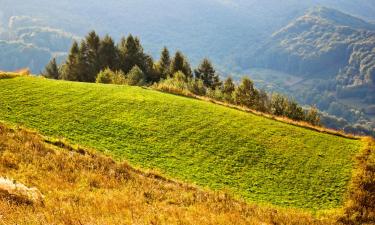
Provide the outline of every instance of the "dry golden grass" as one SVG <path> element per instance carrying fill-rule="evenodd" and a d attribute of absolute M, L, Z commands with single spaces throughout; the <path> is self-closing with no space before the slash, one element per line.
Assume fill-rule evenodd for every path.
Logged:
<path fill-rule="evenodd" d="M 263 206 L 250 205 L 233 199 L 225 193 L 215 193 L 166 179 L 159 175 L 140 171 L 132 168 L 125 163 L 118 163 L 107 157 L 85 149 L 67 144 L 63 141 L 46 139 L 34 132 L 16 128 L 12 129 L 0 123 L 0 176 L 11 178 L 30 187 L 37 187 L 45 197 L 44 206 L 28 204 L 7 199 L 0 199 L 0 224 L 167 224 L 268 224 L 336 224 L 333 218 L 316 219 L 310 214 L 290 209 L 279 209 Z"/>
<path fill-rule="evenodd" d="M 348 194 L 347 201 L 345 208 L 345 212 L 343 217 L 341 221 L 346 224 L 356 225 L 357 224 L 375 224 L 375 143 L 374 139 L 370 138 L 362 138 L 365 144 L 363 149 L 357 157 L 356 162 L 357 163 L 350 186 L 350 190 Z"/>
<path fill-rule="evenodd" d="M 15 72 L 8 72 L 0 71 L 0 79 L 7 79 L 23 76 L 29 76 L 30 74 L 30 73 L 29 69 L 25 68 L 27 69 L 22 69 Z"/>

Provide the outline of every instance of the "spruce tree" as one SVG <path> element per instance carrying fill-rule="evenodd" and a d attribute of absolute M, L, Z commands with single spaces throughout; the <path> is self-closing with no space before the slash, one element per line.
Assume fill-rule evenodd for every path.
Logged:
<path fill-rule="evenodd" d="M 272 96 L 271 103 L 271 108 L 272 114 L 276 115 L 277 116 L 286 116 L 286 113 L 288 105 L 288 100 L 283 96 L 279 94 L 275 94 Z"/>
<path fill-rule="evenodd" d="M 305 113 L 302 107 L 298 105 L 298 103 L 294 100 L 288 100 L 287 103 L 287 107 L 285 115 L 289 118 L 293 119 L 294 120 L 300 121 L 305 119 Z"/>
<path fill-rule="evenodd" d="M 205 58 L 198 67 L 195 71 L 195 77 L 198 79 L 204 80 L 203 81 L 206 87 L 213 89 L 214 89 L 219 86 L 220 86 L 220 80 L 218 75 L 217 75 L 215 70 L 211 62 L 206 58 Z"/>
<path fill-rule="evenodd" d="M 161 78 L 165 79 L 169 76 L 170 72 L 169 72 L 171 64 L 170 54 L 168 49 L 165 47 L 164 46 L 162 53 L 161 51 L 161 56 L 159 62 L 159 67 Z"/>
<path fill-rule="evenodd" d="M 96 33 L 95 31 L 91 31 L 86 37 L 85 40 L 87 48 L 83 54 L 85 54 L 87 58 L 87 62 L 86 63 L 88 67 L 87 70 L 84 80 L 88 82 L 95 82 L 97 74 L 100 72 L 99 47 L 100 49 L 100 38 Z"/>
<path fill-rule="evenodd" d="M 59 69 L 57 65 L 56 60 L 54 57 L 47 65 L 45 68 L 44 72 L 41 74 L 47 78 L 54 79 L 58 79 L 60 78 L 60 74 Z"/>
<path fill-rule="evenodd" d="M 190 65 L 183 54 L 179 51 L 177 51 L 171 63 L 170 69 L 170 73 L 173 74 L 178 73 L 176 72 L 180 71 L 185 74 L 185 75 L 187 78 L 191 78 L 192 77 L 192 73 Z"/>
<path fill-rule="evenodd" d="M 67 59 L 65 64 L 63 66 L 62 79 L 67 80 L 74 81 L 78 81 L 79 75 L 79 59 L 78 61 L 79 56 L 79 52 L 80 52 L 78 44 L 76 41 L 74 41 L 70 50 L 70 52 Z"/>
<path fill-rule="evenodd" d="M 77 65 L 78 74 L 77 72 L 77 80 L 81 82 L 95 82 L 91 79 L 94 77 L 96 77 L 96 73 L 95 75 L 89 74 L 94 72 L 90 69 L 91 64 L 90 66 L 89 52 L 88 47 L 85 41 L 81 41 L 79 50 L 78 54 Z"/>
<path fill-rule="evenodd" d="M 118 69 L 119 69 L 119 61 L 117 49 L 113 40 L 109 35 L 107 35 L 100 41 L 99 54 L 99 58 L 100 70 L 104 69 L 109 68 L 114 71 Z"/>
<path fill-rule="evenodd" d="M 125 73 L 129 73 L 131 69 L 135 66 L 137 66 L 145 73 L 146 79 L 147 81 L 151 79 L 153 66 L 153 62 L 152 57 L 144 53 L 143 48 L 141 44 L 139 39 L 134 37 L 130 35 L 126 38 L 122 38 L 119 47 L 120 63 L 121 67 L 120 65 L 121 70 Z"/>
<path fill-rule="evenodd" d="M 224 82 L 222 89 L 222 91 L 224 96 L 224 100 L 228 102 L 233 102 L 233 92 L 234 92 L 236 87 L 234 83 L 232 78 L 229 76 Z"/>
<path fill-rule="evenodd" d="M 314 107 L 311 107 L 308 111 L 305 116 L 305 121 L 306 121 L 312 124 L 312 125 L 316 125 L 316 126 L 320 125 L 321 121 L 320 121 L 321 119 L 319 113 L 319 111 L 316 106 L 312 106 Z"/>
<path fill-rule="evenodd" d="M 253 83 L 249 78 L 245 77 L 242 80 L 242 81 L 238 87 L 236 89 L 234 93 L 234 99 L 235 103 L 241 105 L 246 106 L 250 108 L 256 108 L 259 101 L 259 94 L 258 90 L 256 90 Z"/>
<path fill-rule="evenodd" d="M 257 109 L 258 110 L 262 112 L 270 113 L 271 109 L 271 102 L 269 96 L 266 91 L 261 89 L 260 91 L 259 89 L 259 101 Z"/>
<path fill-rule="evenodd" d="M 121 68 L 123 72 L 128 73 L 135 65 L 139 66 L 140 62 L 140 56 L 143 52 L 142 46 L 140 44 L 139 40 L 131 35 L 130 35 L 126 38 L 122 38 L 120 44 L 119 48 L 121 59 Z"/>
<path fill-rule="evenodd" d="M 192 70 L 190 64 L 187 59 L 187 58 L 184 57 L 185 60 L 184 63 L 182 72 L 186 75 L 186 77 L 190 79 L 194 77 L 193 76 Z"/>

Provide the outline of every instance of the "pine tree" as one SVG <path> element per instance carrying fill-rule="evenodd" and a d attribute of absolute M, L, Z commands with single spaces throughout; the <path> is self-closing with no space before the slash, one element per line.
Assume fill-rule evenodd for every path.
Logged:
<path fill-rule="evenodd" d="M 130 35 L 126 38 L 122 38 L 120 44 L 119 48 L 121 59 L 121 69 L 126 73 L 128 73 L 135 65 L 139 66 L 140 56 L 143 51 L 142 47 L 140 44 L 139 40 L 131 35 Z"/>
<path fill-rule="evenodd" d="M 144 53 L 143 48 L 138 38 L 134 38 L 131 34 L 126 38 L 122 38 L 122 39 L 119 46 L 120 62 L 121 67 L 120 65 L 121 70 L 125 73 L 129 73 L 132 68 L 133 70 L 134 66 L 138 66 L 145 74 L 146 78 L 147 81 L 151 80 L 152 73 L 153 67 L 153 62 L 152 57 Z"/>
<path fill-rule="evenodd" d="M 287 107 L 288 103 L 287 99 L 283 96 L 279 94 L 276 94 L 272 96 L 271 104 L 271 108 L 272 114 L 276 115 L 277 116 L 285 116 L 286 114 Z"/>
<path fill-rule="evenodd" d="M 232 78 L 229 76 L 224 82 L 222 89 L 223 94 L 224 96 L 224 100 L 228 102 L 233 102 L 233 92 L 234 92 L 236 87 L 234 83 Z"/>
<path fill-rule="evenodd" d="M 183 58 L 185 59 L 182 72 L 185 74 L 188 79 L 194 78 L 193 77 L 193 75 L 192 70 L 190 64 L 186 58 L 186 57 Z"/>
<path fill-rule="evenodd" d="M 257 109 L 258 110 L 262 112 L 265 112 L 270 113 L 271 109 L 271 104 L 269 96 L 266 91 L 262 90 L 259 90 L 259 101 Z"/>
<path fill-rule="evenodd" d="M 77 63 L 77 69 L 78 71 L 77 76 L 77 80 L 81 82 L 93 82 L 92 78 L 90 77 L 96 77 L 96 75 L 88 75 L 93 72 L 92 71 L 90 67 L 89 54 L 87 45 L 85 41 L 81 41 L 79 50 L 78 54 Z"/>
<path fill-rule="evenodd" d="M 306 115 L 305 121 L 306 121 L 312 124 L 313 125 L 320 125 L 321 119 L 320 120 L 319 110 L 315 107 L 317 106 L 312 106 L 314 107 L 311 107 L 308 111 Z"/>
<path fill-rule="evenodd" d="M 67 80 L 74 81 L 78 81 L 79 77 L 79 59 L 78 61 L 79 56 L 79 52 L 80 52 L 78 44 L 76 41 L 74 41 L 70 50 L 70 52 L 67 59 L 65 65 L 64 63 L 63 68 L 62 79 Z"/>
<path fill-rule="evenodd" d="M 215 70 L 211 62 L 206 58 L 201 62 L 201 63 L 197 69 L 195 71 L 195 77 L 198 79 L 204 80 L 203 81 L 206 87 L 213 89 L 214 89 L 219 86 L 220 86 L 220 80 L 218 75 L 217 75 Z"/>
<path fill-rule="evenodd" d="M 246 106 L 252 108 L 256 108 L 259 101 L 259 94 L 258 90 L 256 90 L 253 83 L 249 78 L 245 77 L 242 80 L 241 84 L 237 87 L 234 93 L 234 99 L 235 103 L 241 105 Z"/>
<path fill-rule="evenodd" d="M 45 71 L 41 74 L 44 76 L 51 79 L 58 79 L 60 78 L 60 74 L 59 69 L 57 65 L 56 60 L 54 57 L 47 65 L 45 68 Z"/>
<path fill-rule="evenodd" d="M 81 54 L 85 54 L 87 58 L 87 62 L 84 64 L 87 64 L 87 72 L 85 76 L 84 81 L 89 82 L 95 82 L 97 74 L 99 73 L 100 69 L 99 51 L 100 45 L 100 38 L 96 33 L 95 31 L 91 31 L 86 37 L 85 40 L 87 49 L 84 49 L 84 52 Z"/>
<path fill-rule="evenodd" d="M 300 121 L 305 119 L 305 113 L 302 107 L 298 105 L 298 103 L 294 100 L 288 100 L 286 112 L 286 116 L 294 120 Z"/>
<path fill-rule="evenodd" d="M 99 58 L 100 70 L 107 69 L 105 68 L 110 68 L 111 70 L 115 70 L 119 69 L 119 59 L 117 49 L 113 40 L 109 35 L 107 35 L 100 41 L 99 54 Z"/>
<path fill-rule="evenodd" d="M 171 62 L 169 50 L 165 47 L 164 46 L 162 53 L 161 51 L 161 56 L 159 62 L 159 66 L 160 74 L 162 79 L 166 79 L 170 74 L 170 70 Z"/>
<path fill-rule="evenodd" d="M 170 69 L 170 73 L 173 74 L 174 74 L 179 71 L 180 71 L 185 74 L 186 77 L 188 78 L 192 78 L 192 73 L 191 68 L 189 63 L 183 54 L 179 51 L 177 51 L 171 63 Z"/>

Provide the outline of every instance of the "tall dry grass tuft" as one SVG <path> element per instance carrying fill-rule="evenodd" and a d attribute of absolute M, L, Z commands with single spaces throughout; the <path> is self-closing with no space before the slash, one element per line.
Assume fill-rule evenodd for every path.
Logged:
<path fill-rule="evenodd" d="M 16 74 L 20 74 L 22 76 L 27 76 L 31 74 L 30 69 L 28 68 L 21 68 L 23 69 L 19 69 L 15 71 Z"/>
<path fill-rule="evenodd" d="M 12 129 L 0 123 L 0 159 L 11 163 L 6 164 L 0 163 L 0 176 L 11 178 L 30 187 L 36 187 L 44 196 L 44 205 L 33 205 L 25 204 L 5 198 L 0 198 L 0 224 L 64 224 L 68 225 L 83 224 L 196 224 L 263 224 L 267 225 L 276 224 L 337 224 L 332 218 L 316 219 L 311 214 L 291 209 L 279 209 L 263 206 L 251 205 L 234 199 L 227 194 L 218 192 L 212 192 L 175 181 L 170 180 L 160 175 L 141 171 L 133 168 L 125 163 L 119 163 L 92 150 L 87 150 L 81 147 L 69 145 L 66 141 L 46 139 L 36 133 L 22 129 Z"/>
<path fill-rule="evenodd" d="M 0 71 L 0 79 L 7 79 L 23 76 L 28 76 L 30 75 L 30 71 L 28 69 L 24 69 L 17 72 L 6 72 Z"/>
<path fill-rule="evenodd" d="M 345 209 L 344 215 L 341 219 L 342 222 L 346 224 L 356 225 L 359 224 L 375 224 L 375 140 L 371 138 L 364 138 L 363 140 L 365 144 L 363 149 L 361 153 L 357 156 L 356 161 L 356 169 L 354 172 L 350 187 L 350 191 L 348 195 L 348 200 Z"/>

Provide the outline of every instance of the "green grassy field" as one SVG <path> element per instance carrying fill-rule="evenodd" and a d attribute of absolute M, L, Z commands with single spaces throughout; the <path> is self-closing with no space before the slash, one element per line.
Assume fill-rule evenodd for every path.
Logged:
<path fill-rule="evenodd" d="M 39 130 L 45 135 L 66 138 L 71 142 L 95 148 L 108 153 L 120 160 L 126 160 L 137 167 L 157 169 L 168 176 L 214 189 L 225 189 L 250 201 L 261 203 L 269 203 L 280 206 L 302 208 L 310 210 L 330 209 L 341 206 L 348 182 L 351 178 L 353 158 L 363 144 L 359 141 L 321 133 L 206 102 L 135 87 L 67 82 L 24 77 L 0 80 L 0 120 L 22 125 Z"/>

